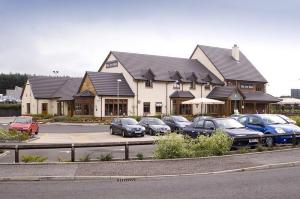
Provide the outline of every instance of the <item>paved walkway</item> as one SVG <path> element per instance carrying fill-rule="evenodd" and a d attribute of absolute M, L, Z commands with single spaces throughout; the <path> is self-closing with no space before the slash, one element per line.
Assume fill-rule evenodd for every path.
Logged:
<path fill-rule="evenodd" d="M 88 163 L 76 163 L 54 164 L 32 164 L 18 165 L 4 164 L 0 165 L 0 177 L 10 177 L 43 176 L 63 176 L 67 177 L 82 176 L 141 176 L 164 175 L 170 175 L 187 174 L 211 172 L 216 172 L 226 170 L 238 169 L 263 165 L 283 163 L 300 161 L 300 149 L 290 149 L 290 150 L 267 152 L 251 154 L 237 155 L 219 157 L 173 160 L 135 161 L 98 162 Z"/>
<path fill-rule="evenodd" d="M 154 140 L 155 138 L 151 136 L 146 135 L 143 137 L 133 137 L 123 138 L 122 136 L 116 135 L 112 135 L 107 132 L 102 133 L 104 132 L 100 133 L 42 133 L 37 136 L 40 139 L 37 139 L 29 143 L 86 143 L 107 142 L 111 142 L 132 141 L 145 141 Z"/>

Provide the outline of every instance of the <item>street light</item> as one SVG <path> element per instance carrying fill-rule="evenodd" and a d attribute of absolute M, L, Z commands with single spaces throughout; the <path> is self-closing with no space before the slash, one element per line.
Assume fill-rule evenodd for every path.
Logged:
<path fill-rule="evenodd" d="M 52 71 L 54 74 L 55 75 L 58 77 L 58 75 L 59 71 L 55 70 Z"/>
<path fill-rule="evenodd" d="M 121 79 L 117 79 L 117 118 L 119 118 L 119 85 L 122 80 Z"/>

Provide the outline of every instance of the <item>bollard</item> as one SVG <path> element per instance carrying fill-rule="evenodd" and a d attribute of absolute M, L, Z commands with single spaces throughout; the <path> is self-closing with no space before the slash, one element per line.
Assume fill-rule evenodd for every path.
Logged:
<path fill-rule="evenodd" d="M 15 163 L 19 163 L 19 149 L 17 144 L 15 147 Z"/>
<path fill-rule="evenodd" d="M 125 145 L 125 160 L 129 160 L 129 146 L 127 142 Z"/>
<path fill-rule="evenodd" d="M 292 139 L 292 143 L 294 146 L 297 145 L 297 141 L 296 137 L 295 132 L 293 132 Z"/>
<path fill-rule="evenodd" d="M 75 149 L 74 144 L 72 144 L 71 149 L 71 162 L 75 162 Z"/>

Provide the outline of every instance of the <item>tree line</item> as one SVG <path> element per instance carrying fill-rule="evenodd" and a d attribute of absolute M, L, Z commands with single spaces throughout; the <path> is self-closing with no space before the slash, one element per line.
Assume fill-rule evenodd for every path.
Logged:
<path fill-rule="evenodd" d="M 14 86 L 24 87 L 25 84 L 28 78 L 28 75 L 26 74 L 21 74 L 17 73 L 13 74 L 12 73 L 8 74 L 1 73 L 0 76 L 0 94 L 6 94 L 6 89 L 13 89 L 16 87 Z"/>

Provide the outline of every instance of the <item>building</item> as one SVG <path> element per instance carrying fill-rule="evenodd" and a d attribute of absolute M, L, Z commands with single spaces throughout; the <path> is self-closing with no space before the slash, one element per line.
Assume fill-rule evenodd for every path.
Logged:
<path fill-rule="evenodd" d="M 15 89 L 6 89 L 6 96 L 11 99 L 13 99 L 17 101 L 20 101 L 21 100 L 21 96 L 23 88 L 16 86 L 15 85 Z"/>
<path fill-rule="evenodd" d="M 34 114 L 55 115 L 65 115 L 72 116 L 74 113 L 74 98 L 73 96 L 77 94 L 82 78 L 61 77 L 41 76 L 33 76 L 28 79 L 21 95 L 22 103 L 22 115 Z"/>
<path fill-rule="evenodd" d="M 294 98 L 300 99 L 300 89 L 291 89 L 291 97 Z"/>
<path fill-rule="evenodd" d="M 118 115 L 125 115 L 147 116 L 177 114 L 188 115 L 201 113 L 203 107 L 206 112 L 211 114 L 222 115 L 229 115 L 235 112 L 245 113 L 268 112 L 268 108 L 270 103 L 278 102 L 278 99 L 266 93 L 266 80 L 239 49 L 236 45 L 231 49 L 213 47 L 197 45 L 190 58 L 181 58 L 141 54 L 111 51 L 97 72 L 87 72 L 83 79 L 78 92 L 75 98 L 76 109 L 75 114 L 82 115 L 92 115 L 98 117 L 110 117 Z M 225 106 L 212 106 L 204 107 L 196 105 L 185 105 L 180 103 L 187 100 L 201 97 L 206 97 L 226 101 Z"/>

